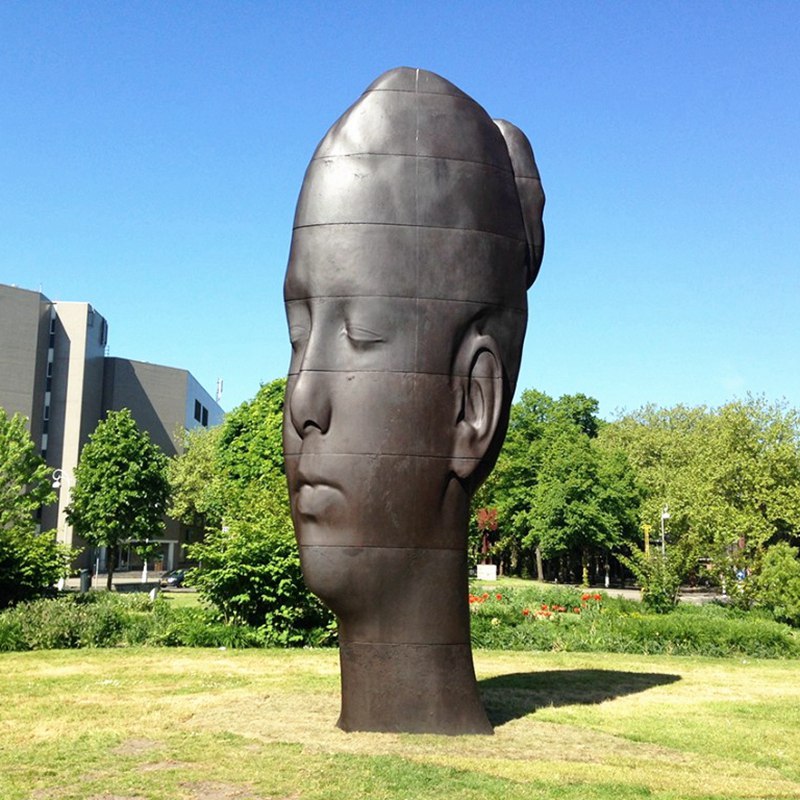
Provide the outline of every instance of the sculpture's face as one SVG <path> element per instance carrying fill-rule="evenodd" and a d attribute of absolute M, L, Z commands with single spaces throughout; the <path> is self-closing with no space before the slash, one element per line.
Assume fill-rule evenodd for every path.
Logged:
<path fill-rule="evenodd" d="M 285 288 L 286 306 L 293 351 L 287 386 L 284 434 L 286 465 L 295 529 L 300 547 L 396 548 L 458 546 L 441 540 L 437 521 L 450 471 L 455 405 L 449 374 L 454 332 L 448 301 L 420 299 L 398 290 L 392 279 L 381 280 L 381 270 L 391 270 L 392 255 L 399 245 L 396 232 L 357 226 L 332 227 L 295 230 Z M 319 582 L 305 559 L 304 570 L 311 589 Z"/>

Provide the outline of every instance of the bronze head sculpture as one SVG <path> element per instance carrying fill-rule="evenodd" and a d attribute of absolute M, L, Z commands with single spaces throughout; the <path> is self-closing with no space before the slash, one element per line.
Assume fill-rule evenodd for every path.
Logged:
<path fill-rule="evenodd" d="M 311 159 L 298 200 L 285 285 L 285 300 L 293 350 L 285 403 L 284 447 L 293 518 L 306 584 L 339 619 L 342 702 L 339 726 L 345 730 L 469 733 L 492 733 L 478 692 L 470 647 L 466 543 L 470 497 L 492 468 L 505 435 L 527 319 L 526 291 L 537 275 L 542 256 L 544 197 L 530 144 L 520 131 L 505 121 L 494 121 L 469 97 L 437 74 L 403 67 L 380 76 L 329 130 Z"/>

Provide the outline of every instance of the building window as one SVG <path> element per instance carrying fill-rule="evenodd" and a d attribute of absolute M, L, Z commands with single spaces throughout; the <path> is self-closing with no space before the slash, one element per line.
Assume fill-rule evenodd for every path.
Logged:
<path fill-rule="evenodd" d="M 202 409 L 202 423 L 201 423 L 204 427 L 208 427 L 208 410 L 205 406 Z"/>
<path fill-rule="evenodd" d="M 202 407 L 199 401 L 195 399 L 194 408 L 194 418 L 197 422 L 201 422 L 202 416 Z"/>
<path fill-rule="evenodd" d="M 102 321 L 101 328 L 100 342 L 101 346 L 106 346 L 107 342 L 108 334 L 108 326 L 107 322 L 104 318 Z"/>

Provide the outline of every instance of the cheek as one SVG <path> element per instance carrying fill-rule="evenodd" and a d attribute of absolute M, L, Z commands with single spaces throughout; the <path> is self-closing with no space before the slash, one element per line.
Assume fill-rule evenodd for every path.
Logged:
<path fill-rule="evenodd" d="M 287 407 L 284 425 L 284 445 L 287 456 L 304 453 L 425 456 L 435 458 L 447 458 L 453 455 L 453 441 L 457 415 L 456 400 L 451 389 L 449 376 L 413 373 L 379 372 L 304 372 L 289 377 L 287 384 Z M 292 407 L 301 398 L 309 406 L 296 410 L 295 418 L 321 416 L 322 411 L 330 417 L 324 435 L 312 428 L 301 436 L 292 425 Z M 302 381 L 302 392 L 295 391 Z"/>
<path fill-rule="evenodd" d="M 462 549 L 465 545 L 465 531 L 460 527 L 443 524 L 442 511 L 445 492 L 452 478 L 448 460 L 427 457 L 323 454 L 287 456 L 286 469 L 291 485 L 296 485 L 295 480 L 300 464 L 307 475 L 312 474 L 335 489 L 327 506 L 315 508 L 306 506 L 304 510 L 319 513 L 302 515 L 303 504 L 296 492 L 291 495 L 296 535 L 301 546 L 388 547 Z"/>

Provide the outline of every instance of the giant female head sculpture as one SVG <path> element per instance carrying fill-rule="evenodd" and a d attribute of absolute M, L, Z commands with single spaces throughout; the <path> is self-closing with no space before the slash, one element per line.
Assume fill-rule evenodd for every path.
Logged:
<path fill-rule="evenodd" d="M 470 496 L 491 469 L 504 438 L 527 319 L 526 291 L 535 278 L 542 258 L 544 197 L 530 144 L 520 131 L 505 121 L 493 121 L 479 105 L 449 82 L 429 72 L 401 67 L 379 77 L 329 131 L 311 159 L 298 201 L 285 286 L 285 299 L 293 352 L 287 385 L 284 445 L 293 519 L 306 583 L 338 616 L 342 675 L 342 712 L 338 724 L 346 730 L 389 730 L 464 733 L 492 732 L 477 691 L 469 640 L 466 540 Z"/>

